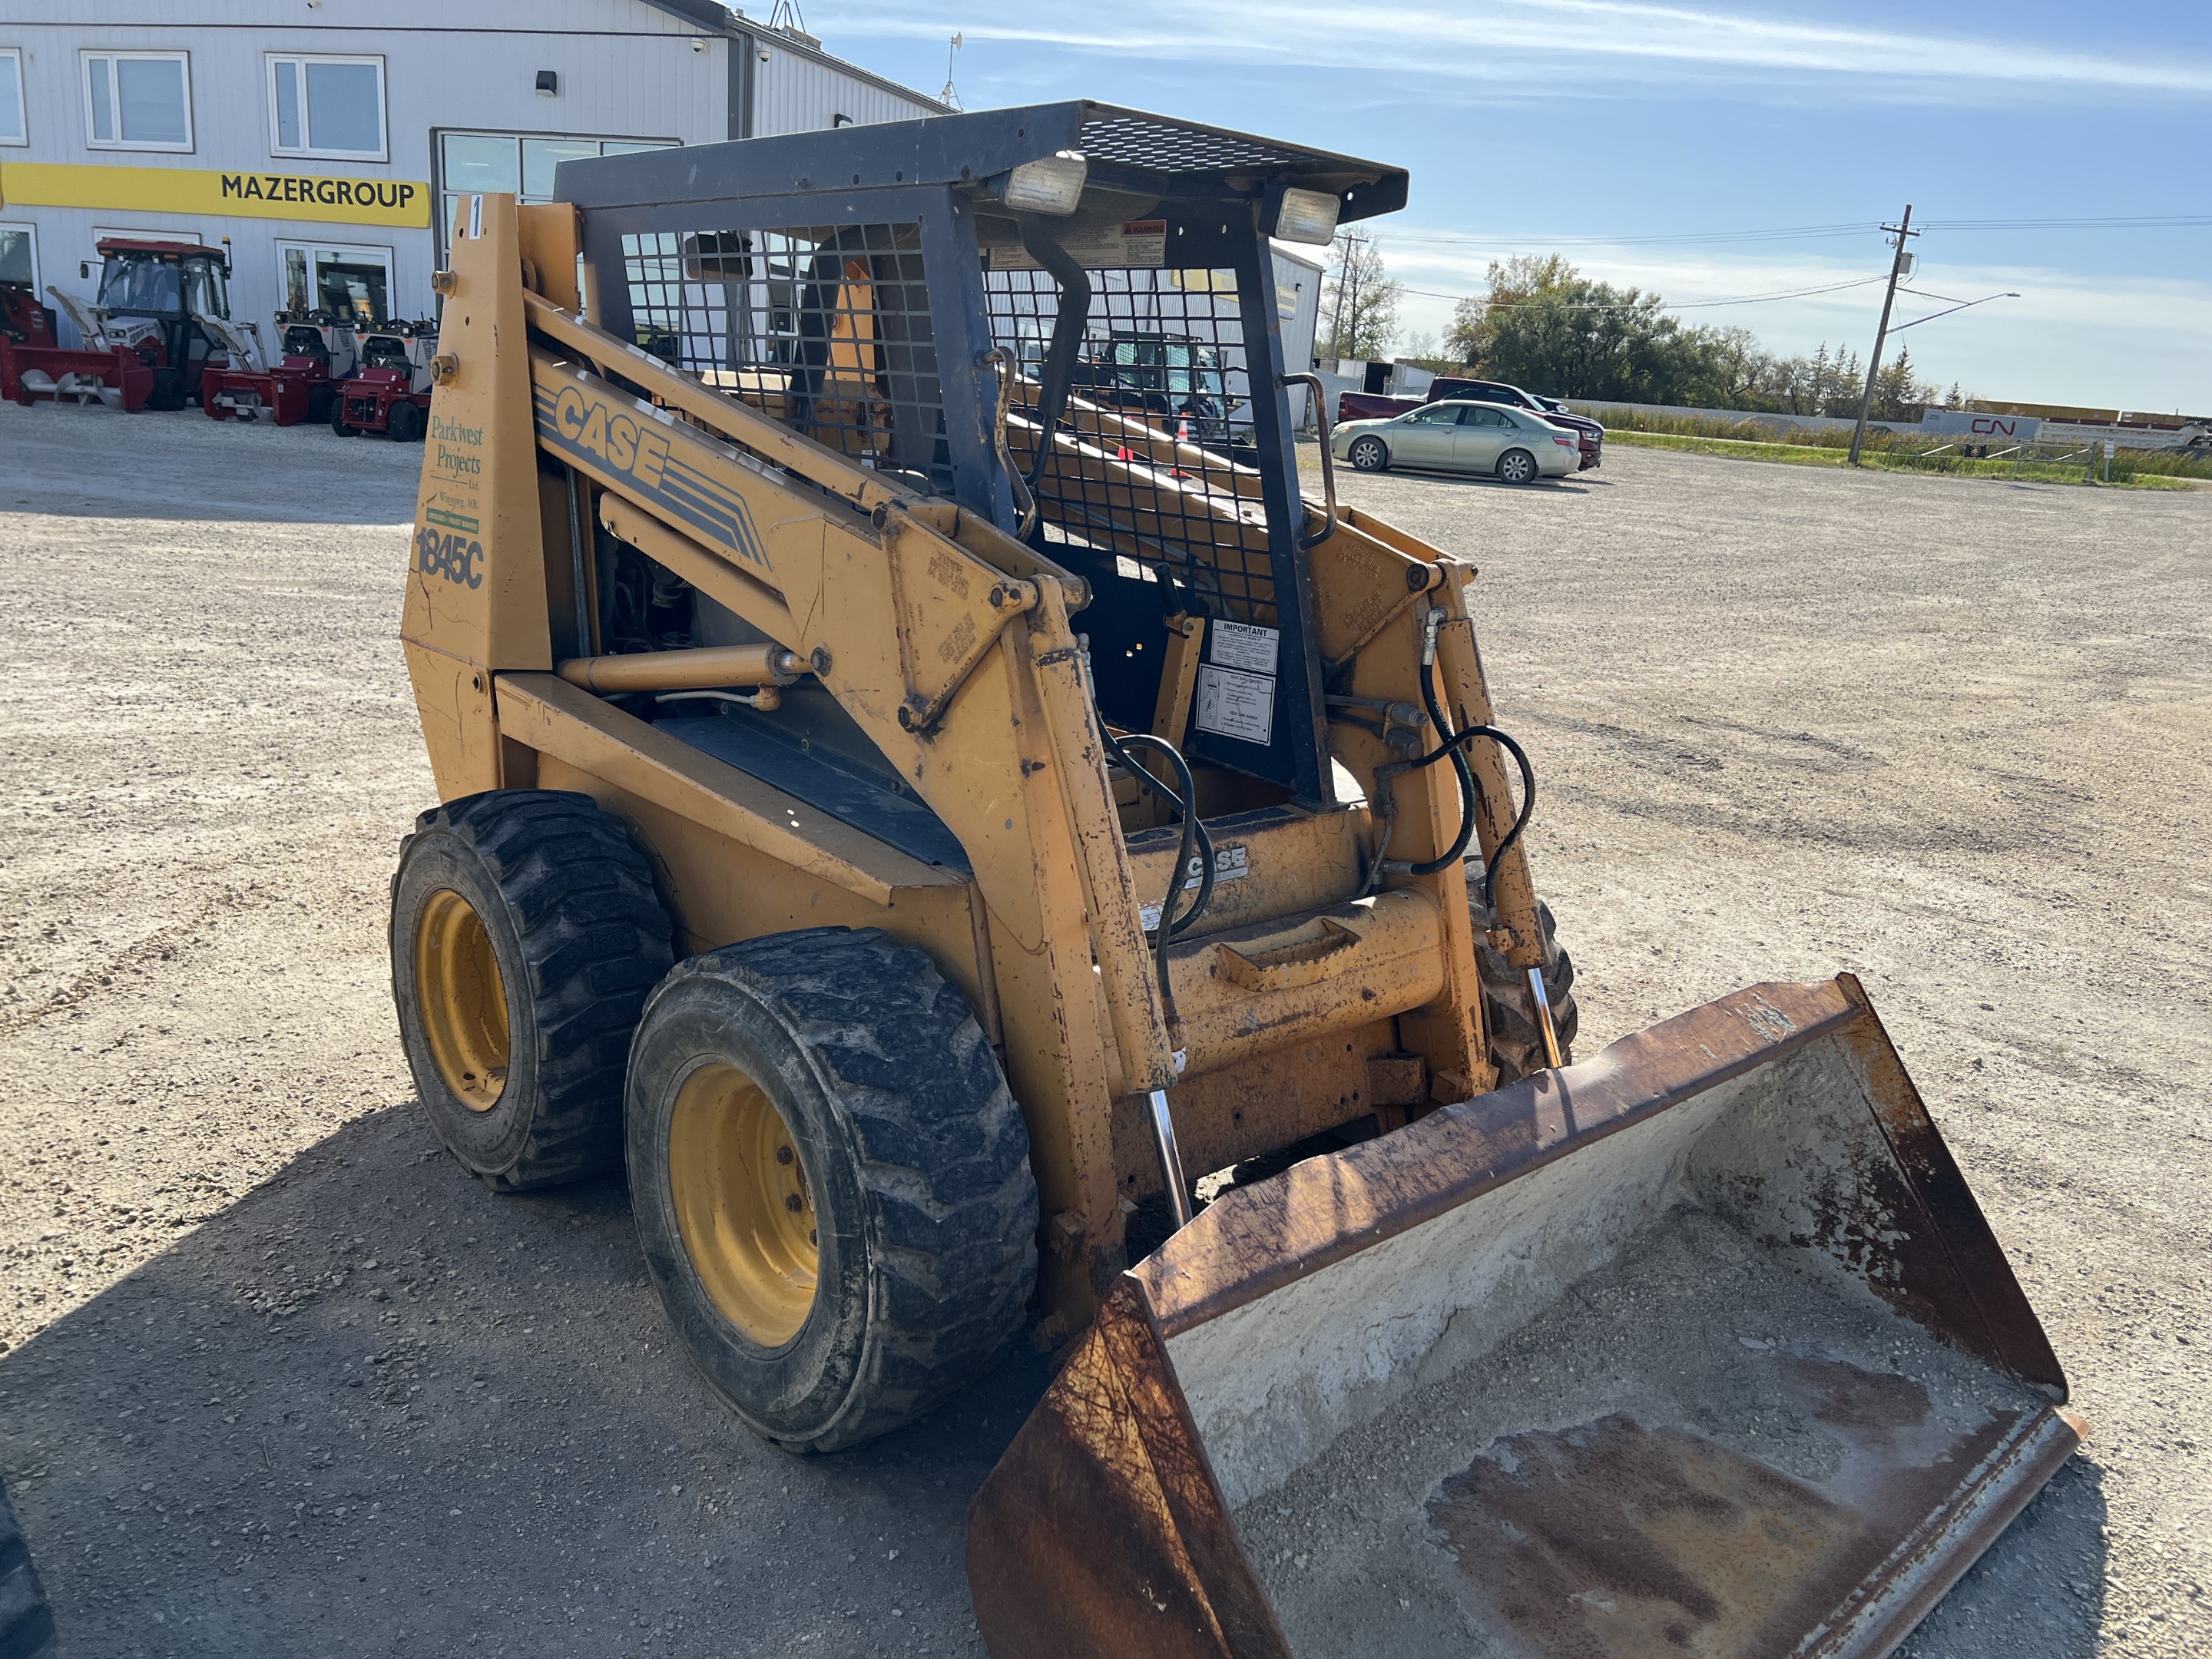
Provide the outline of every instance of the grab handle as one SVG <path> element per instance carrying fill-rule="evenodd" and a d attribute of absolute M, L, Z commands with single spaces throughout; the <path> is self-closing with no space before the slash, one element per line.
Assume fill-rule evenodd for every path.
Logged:
<path fill-rule="evenodd" d="M 1334 472 L 1329 418 L 1326 405 L 1326 389 L 1318 374 L 1311 373 L 1285 373 L 1279 384 L 1286 388 L 1293 384 L 1304 384 L 1310 388 L 1315 405 L 1326 508 L 1322 529 L 1310 536 L 1300 535 L 1300 550 L 1311 550 L 1334 532 L 1338 523 L 1338 507 Z"/>

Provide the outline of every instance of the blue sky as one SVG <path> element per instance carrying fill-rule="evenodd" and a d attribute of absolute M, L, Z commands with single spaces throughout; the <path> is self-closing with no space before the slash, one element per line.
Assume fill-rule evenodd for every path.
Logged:
<path fill-rule="evenodd" d="M 2021 292 L 1905 336 L 1925 377 L 1984 397 L 2212 411 L 2212 7 L 2193 3 L 2107 6 L 2027 1 L 1977 9 L 1863 0 L 1853 6 L 1650 4 L 1639 0 L 1413 0 L 1388 7 L 1291 0 L 1121 0 L 1082 5 L 994 0 L 813 0 L 806 21 L 831 51 L 927 91 L 945 82 L 947 35 L 965 35 L 953 72 L 969 109 L 1088 95 L 1400 163 L 1413 175 L 1408 210 L 1368 226 L 1407 287 L 1404 333 L 1438 332 L 1455 295 L 1480 290 L 1486 262 L 1498 253 L 1564 252 L 1591 274 L 1687 302 L 1812 288 L 1886 272 L 1888 250 L 1875 225 L 1913 204 L 1921 269 L 1910 286 L 1964 300 L 2011 289 Z M 1685 310 L 1686 320 L 1743 324 L 1780 352 L 1871 345 L 1880 287 L 1795 299 Z M 2194 217 L 2193 227 L 2020 227 L 2016 221 Z M 1902 297 L 1900 320 L 1942 308 Z"/>

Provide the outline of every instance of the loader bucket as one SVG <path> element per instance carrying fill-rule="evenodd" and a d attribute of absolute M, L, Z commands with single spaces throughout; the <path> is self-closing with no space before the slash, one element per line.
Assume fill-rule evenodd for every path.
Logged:
<path fill-rule="evenodd" d="M 1126 1275 L 975 1500 L 967 1559 L 978 1626 L 997 1659 L 1107 1656 L 1496 1656 L 1522 1659 L 1867 1656 L 1889 1652 L 2055 1471 L 2084 1433 L 2047 1340 L 1856 981 L 1752 988 L 1613 1044 L 1590 1062 L 1540 1075 L 1226 1195 Z"/>

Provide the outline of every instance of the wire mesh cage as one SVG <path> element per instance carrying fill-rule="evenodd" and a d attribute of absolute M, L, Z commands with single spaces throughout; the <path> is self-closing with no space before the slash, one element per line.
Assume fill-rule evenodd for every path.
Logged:
<path fill-rule="evenodd" d="M 1266 625 L 1276 623 L 1275 589 L 1259 471 L 1247 345 L 1236 275 L 1231 270 L 1085 263 L 1090 290 L 1086 316 L 1050 444 L 1038 459 L 1044 415 L 1060 400 L 1047 394 L 1052 343 L 1062 300 L 1060 283 L 1015 250 L 986 246 L 985 298 L 993 338 L 1019 362 L 1009 442 L 1038 501 L 1046 538 L 1094 576 L 1167 584 L 1180 602 L 1164 608 Z"/>
<path fill-rule="evenodd" d="M 839 452 L 933 495 L 951 489 L 937 350 L 918 226 L 908 222 L 774 229 L 665 230 L 624 234 L 620 252 L 634 338 L 641 349 Z"/>

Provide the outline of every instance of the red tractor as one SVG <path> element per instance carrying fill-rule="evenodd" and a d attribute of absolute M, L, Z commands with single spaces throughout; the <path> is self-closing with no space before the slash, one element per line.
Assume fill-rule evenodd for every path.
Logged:
<path fill-rule="evenodd" d="M 332 430 L 340 436 L 380 433 L 398 442 L 420 441 L 427 430 L 432 384 L 431 361 L 434 355 L 438 324 L 428 319 L 410 323 L 396 321 L 375 325 L 361 333 L 359 369 L 338 386 L 329 412 Z"/>
<path fill-rule="evenodd" d="M 223 250 L 199 244 L 109 237 L 95 244 L 100 260 L 96 300 L 90 308 L 52 289 L 94 351 L 129 351 L 152 373 L 152 383 L 143 406 L 157 410 L 179 410 L 200 392 L 203 375 L 209 368 L 229 368 L 246 337 L 229 325 L 227 286 L 228 256 Z M 89 277 L 93 269 L 88 261 L 80 273 Z M 126 393 L 121 406 L 133 407 Z"/>

